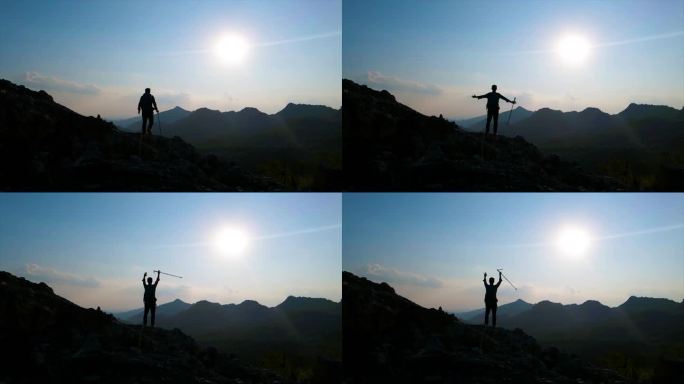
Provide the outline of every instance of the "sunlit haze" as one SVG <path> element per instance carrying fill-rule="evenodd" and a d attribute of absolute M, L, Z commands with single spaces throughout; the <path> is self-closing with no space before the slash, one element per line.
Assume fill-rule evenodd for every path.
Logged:
<path fill-rule="evenodd" d="M 178 106 L 191 110 L 203 107 L 225 111 L 254 107 L 266 113 L 275 113 L 290 103 L 320 104 L 339 109 L 341 102 L 341 72 L 342 6 L 340 0 L 262 1 L 156 1 L 107 0 L 103 1 L 54 1 L 47 2 L 3 1 L 0 7 L 0 77 L 36 90 L 46 90 L 58 102 L 81 114 L 114 118 L 135 116 L 138 100 L 146 87 L 150 87 L 161 111 Z"/>
<path fill-rule="evenodd" d="M 344 194 L 343 269 L 378 282 L 386 281 L 401 294 L 424 306 L 459 311 L 483 307 L 484 289 L 482 285 L 483 272 L 495 277 L 500 267 L 518 290 L 503 282 L 498 294 L 500 305 L 521 299 L 531 303 L 547 300 L 568 304 L 596 300 L 610 306 L 617 306 L 632 296 L 664 297 L 680 302 L 684 297 L 684 194 L 611 194 L 575 193 L 527 194 L 505 193 L 470 194 Z"/>
<path fill-rule="evenodd" d="M 545 107 L 565 111 L 580 111 L 593 106 L 613 115 L 623 110 L 631 103 L 667 105 L 681 110 L 684 104 L 684 2 L 635 0 L 609 1 L 556 0 L 552 1 L 523 0 L 511 2 L 461 1 L 436 1 L 427 6 L 420 0 L 345 0 L 343 4 L 343 77 L 379 90 L 385 89 L 394 94 L 398 101 L 426 114 L 457 118 L 467 118 L 485 114 L 485 105 L 472 100 L 469 96 L 488 92 L 492 84 L 496 84 L 500 93 L 512 100 L 516 96 L 519 106 L 533 111 Z"/>
<path fill-rule="evenodd" d="M 117 310 L 130 309 L 142 306 L 143 290 L 141 280 L 145 271 L 150 275 L 156 269 L 184 277 L 180 279 L 162 275 L 156 294 L 160 304 L 178 298 L 191 303 L 204 299 L 222 303 L 238 303 L 250 299 L 272 307 L 280 303 L 289 295 L 327 298 L 338 302 L 341 297 L 341 194 L 253 194 L 245 193 L 223 194 L 116 194 L 0 194 L 0 269 L 36 282 L 45 282 L 61 295 L 81 306 Z"/>

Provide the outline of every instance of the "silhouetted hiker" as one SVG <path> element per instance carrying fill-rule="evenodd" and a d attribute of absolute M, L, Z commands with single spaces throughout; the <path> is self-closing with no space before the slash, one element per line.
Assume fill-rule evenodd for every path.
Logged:
<path fill-rule="evenodd" d="M 501 272 L 499 270 L 499 280 L 497 284 L 494 284 L 494 278 L 492 277 L 489 278 L 489 286 L 486 282 L 487 273 L 485 271 L 483 281 L 486 290 L 485 301 L 485 326 L 488 325 L 489 316 L 490 310 L 492 313 L 492 324 L 494 328 L 496 325 L 496 320 L 497 302 L 496 293 L 498 288 L 501 284 L 502 280 Z"/>
<path fill-rule="evenodd" d="M 152 96 L 150 92 L 150 88 L 146 88 L 144 94 L 140 98 L 138 106 L 138 114 L 142 113 L 142 134 L 145 135 L 146 134 L 151 136 L 153 123 L 154 119 L 154 111 L 158 111 L 157 105 L 153 95 Z M 149 121 L 149 124 L 146 124 L 146 121 Z"/>
<path fill-rule="evenodd" d="M 147 326 L 147 318 L 148 312 L 151 312 L 151 327 L 154 327 L 155 322 L 156 304 L 156 300 L 155 293 L 157 285 L 160 279 L 160 271 L 157 271 L 157 277 L 156 281 L 152 284 L 152 277 L 147 278 L 146 279 L 147 275 L 146 271 L 142 280 L 145 292 L 144 293 L 144 307 L 143 326 Z M 145 281 L 145 280 L 147 280 L 147 285 Z"/>
<path fill-rule="evenodd" d="M 487 112 L 486 128 L 485 137 L 489 132 L 490 122 L 493 118 L 494 122 L 493 129 L 493 134 L 495 138 L 497 134 L 498 123 L 499 105 L 499 99 L 503 99 L 508 102 L 515 104 L 515 101 L 511 101 L 502 95 L 496 92 L 497 88 L 496 84 L 491 86 L 492 92 L 482 95 L 478 96 L 474 95 L 471 97 L 479 99 L 487 98 L 487 106 L 486 104 Z"/>

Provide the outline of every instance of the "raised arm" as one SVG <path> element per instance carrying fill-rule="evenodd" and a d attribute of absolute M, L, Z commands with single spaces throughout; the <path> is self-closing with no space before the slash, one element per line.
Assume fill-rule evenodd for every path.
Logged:
<path fill-rule="evenodd" d="M 502 274 L 499 270 L 499 279 L 496 285 L 497 287 L 498 288 L 502 282 Z"/>
<path fill-rule="evenodd" d="M 142 280 L 143 286 L 146 286 L 145 280 L 146 280 L 147 273 L 145 272 L 143 277 Z"/>
<path fill-rule="evenodd" d="M 487 274 L 485 271 L 483 279 L 483 283 L 485 286 L 486 288 L 487 283 L 486 285 L 486 280 Z"/>
<path fill-rule="evenodd" d="M 160 280 L 160 271 L 157 271 L 157 278 L 154 284 L 156 286 Z"/>

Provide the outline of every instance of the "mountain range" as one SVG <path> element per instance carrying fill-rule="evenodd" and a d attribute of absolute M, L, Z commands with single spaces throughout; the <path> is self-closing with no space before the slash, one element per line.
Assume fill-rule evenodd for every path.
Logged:
<path fill-rule="evenodd" d="M 385 283 L 376 283 L 343 271 L 343 339 L 344 383 L 371 383 L 376 382 L 409 383 L 619 383 L 625 384 L 634 382 L 613 370 L 600 367 L 576 355 L 570 354 L 551 346 L 541 347 L 535 339 L 520 329 L 486 328 L 482 326 L 463 323 L 454 316 L 439 309 L 424 308 L 397 294 L 392 287 Z M 666 372 L 659 373 L 663 379 L 676 378 L 676 373 L 668 377 Z"/>
<path fill-rule="evenodd" d="M 341 365 L 341 304 L 326 299 L 290 296 L 276 307 L 268 307 L 250 299 L 238 304 L 221 304 L 202 300 L 190 305 L 178 299 L 158 306 L 156 314 L 156 326 L 168 329 L 178 328 L 201 343 L 213 346 L 224 352 L 236 352 L 243 358 L 254 364 L 270 368 L 289 377 L 305 379 L 310 371 L 315 371 L 317 380 L 321 380 L 321 376 L 328 376 Z M 133 324 L 142 324 L 143 308 L 133 310 L 114 314 L 122 321 Z"/>
<path fill-rule="evenodd" d="M 234 384 L 242 383 L 281 384 L 294 384 L 299 382 L 282 377 L 269 370 L 251 366 L 232 354 L 224 353 L 213 347 L 203 347 L 178 329 L 168 330 L 121 323 L 111 315 L 96 309 L 82 308 L 59 296 L 45 283 L 36 284 L 0 270 L 0 339 L 4 352 L 0 361 L 0 382 L 9 384 L 38 383 L 159 383 Z"/>
<path fill-rule="evenodd" d="M 587 172 L 575 164 L 561 160 L 558 156 L 542 154 L 536 147 L 520 137 L 513 138 L 501 137 L 495 142 L 491 140 L 484 141 L 481 133 L 467 132 L 457 125 L 440 117 L 426 116 L 396 101 L 395 97 L 387 91 L 377 91 L 345 79 L 343 83 L 343 116 L 345 132 L 343 136 L 345 189 L 351 191 L 614 191 L 623 189 L 622 184 L 612 178 Z"/>
<path fill-rule="evenodd" d="M 52 97 L 43 91 L 36 92 L 5 80 L 0 80 L 0 190 L 19 191 L 240 191 L 275 191 L 285 189 L 284 185 L 264 175 L 257 175 L 235 164 L 220 159 L 216 156 L 200 154 L 194 147 L 178 137 L 170 139 L 156 136 L 149 140 L 141 140 L 139 135 L 118 130 L 113 124 L 97 118 L 82 116 L 55 102 Z"/>
<path fill-rule="evenodd" d="M 341 111 L 326 106 L 290 103 L 277 113 L 270 115 L 251 107 L 236 111 L 223 112 L 206 108 L 200 108 L 191 112 L 179 107 L 161 112 L 153 130 L 167 137 L 179 137 L 206 153 L 213 154 L 227 161 L 234 161 L 260 174 L 265 174 L 294 189 L 301 190 L 339 190 L 338 177 L 341 170 Z M 141 132 L 141 117 L 114 121 L 122 130 L 130 132 Z M 160 119 L 162 124 L 161 131 L 158 123 Z"/>

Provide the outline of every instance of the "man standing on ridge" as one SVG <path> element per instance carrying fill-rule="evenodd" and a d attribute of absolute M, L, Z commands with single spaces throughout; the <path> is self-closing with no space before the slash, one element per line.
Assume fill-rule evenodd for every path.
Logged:
<path fill-rule="evenodd" d="M 498 283 L 494 284 L 494 278 L 492 277 L 489 278 L 489 286 L 486 281 L 487 277 L 487 273 L 485 271 L 483 281 L 486 290 L 485 301 L 485 326 L 489 325 L 488 324 L 490 310 L 492 313 L 492 326 L 495 327 L 496 325 L 496 320 L 497 302 L 496 293 L 498 288 L 501 284 L 502 280 L 502 275 L 500 270 L 499 273 L 499 279 Z"/>
<path fill-rule="evenodd" d="M 138 106 L 138 114 L 140 114 L 142 109 L 142 132 L 143 136 L 147 135 L 151 136 L 152 132 L 152 128 L 154 119 L 154 115 L 153 110 L 159 112 L 157 106 L 154 96 L 150 92 L 150 88 L 146 88 L 144 94 L 140 98 Z M 145 123 L 149 120 L 149 124 Z"/>
<path fill-rule="evenodd" d="M 483 98 L 487 98 L 487 106 L 486 104 L 487 112 L 486 128 L 485 137 L 489 132 L 490 122 L 493 118 L 494 121 L 493 130 L 493 134 L 496 139 L 498 125 L 499 105 L 499 99 L 503 99 L 509 103 L 516 104 L 516 101 L 511 101 L 502 95 L 496 92 L 497 88 L 496 84 L 491 86 L 492 92 L 479 96 L 473 95 L 472 98 L 482 99 Z"/>
<path fill-rule="evenodd" d="M 147 273 L 145 272 L 142 280 L 144 288 L 144 307 L 143 326 L 147 326 L 147 318 L 148 312 L 151 312 L 151 327 L 154 327 L 155 322 L 156 304 L 156 299 L 155 294 L 157 285 L 160 280 L 160 271 L 157 271 L 157 277 L 156 281 L 152 284 L 152 277 L 147 278 Z"/>

